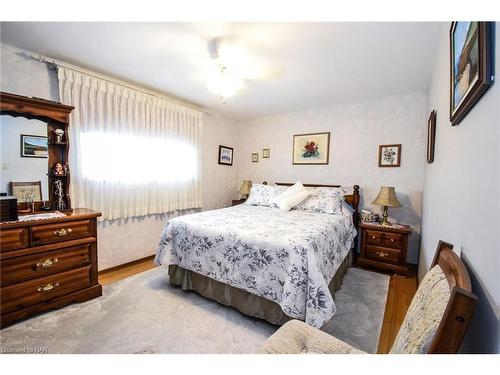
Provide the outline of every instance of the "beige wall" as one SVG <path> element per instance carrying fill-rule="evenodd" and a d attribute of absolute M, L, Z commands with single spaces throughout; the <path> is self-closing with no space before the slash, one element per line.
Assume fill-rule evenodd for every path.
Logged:
<path fill-rule="evenodd" d="M 427 96 L 421 92 L 406 95 L 391 97 L 375 100 L 363 101 L 261 118 L 239 124 L 240 132 L 240 144 L 238 148 L 239 168 L 239 181 L 247 179 L 257 182 L 265 180 L 271 182 L 294 182 L 298 180 L 307 183 L 339 184 L 345 186 L 360 185 L 362 196 L 362 206 L 379 213 L 381 208 L 371 204 L 382 185 L 395 186 L 403 207 L 390 209 L 389 214 L 393 221 L 410 224 L 414 231 L 410 238 L 408 261 L 416 263 L 418 259 L 423 173 L 425 154 L 425 142 L 424 135 L 427 113 Z M 293 134 L 298 134 L 331 131 L 329 166 L 304 166 L 292 165 Z M 378 168 L 378 144 L 402 144 L 401 168 Z M 262 148 L 270 148 L 270 159 L 262 159 Z M 252 152 L 259 152 L 259 163 L 251 163 Z"/>
<path fill-rule="evenodd" d="M 163 226 L 169 217 L 179 213 L 173 213 L 169 215 L 152 215 L 144 217 L 101 222 L 98 226 L 99 242 L 98 246 L 99 268 L 101 270 L 151 255 L 155 252 Z M 237 128 L 236 123 L 217 114 L 205 116 L 203 124 L 202 153 L 203 210 L 223 207 L 229 205 L 237 195 L 237 164 L 230 167 L 217 164 L 218 144 L 235 147 L 237 143 Z M 44 65 L 28 58 L 28 52 L 16 48 L 5 44 L 0 44 L 0 90 L 22 95 L 39 97 L 59 101 L 57 76 Z"/>
<path fill-rule="evenodd" d="M 500 160 L 500 87 L 496 81 L 458 126 L 452 127 L 449 121 L 449 23 L 442 28 L 429 95 L 428 111 L 435 109 L 437 113 L 435 156 L 435 162 L 425 166 L 421 249 L 419 269 L 420 279 L 426 273 L 433 258 L 437 243 L 441 239 L 454 244 L 454 250 L 466 258 L 473 277 L 474 291 L 480 298 L 473 324 L 463 349 L 465 351 L 498 351 L 499 345 L 498 322 L 500 315 L 499 309 L 500 297 Z M 497 34 L 495 49 L 496 72 L 498 71 L 500 56 L 500 42 Z"/>

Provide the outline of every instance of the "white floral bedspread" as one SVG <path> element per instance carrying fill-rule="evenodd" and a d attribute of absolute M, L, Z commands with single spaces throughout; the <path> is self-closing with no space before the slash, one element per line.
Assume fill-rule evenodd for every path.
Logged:
<path fill-rule="evenodd" d="M 328 286 L 336 271 L 350 250 L 356 231 L 353 225 L 351 213 L 344 209 L 342 215 L 336 215 L 295 210 L 284 212 L 278 209 L 260 206 L 240 205 L 232 207 L 177 217 L 167 221 L 161 237 L 155 260 L 157 265 L 167 265 L 174 264 L 278 303 L 287 316 L 303 320 L 312 326 L 319 327 L 333 316 L 336 308 Z"/>

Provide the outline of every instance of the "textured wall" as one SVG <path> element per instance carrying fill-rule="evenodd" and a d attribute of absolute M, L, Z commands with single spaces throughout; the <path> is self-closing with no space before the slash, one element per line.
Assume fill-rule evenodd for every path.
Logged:
<path fill-rule="evenodd" d="M 293 182 L 299 180 L 305 183 L 317 183 L 349 185 L 358 184 L 362 187 L 362 206 L 380 213 L 380 208 L 369 203 L 376 197 L 381 185 L 395 186 L 403 207 L 390 209 L 389 213 L 392 220 L 412 225 L 414 232 L 410 238 L 408 261 L 416 263 L 418 259 L 423 172 L 425 156 L 425 143 L 424 134 L 427 116 L 427 97 L 420 92 L 406 95 L 374 100 L 357 102 L 261 118 L 240 125 L 240 144 L 238 148 L 239 168 L 239 180 L 249 179 L 255 182 L 266 180 L 270 182 Z M 292 165 L 293 134 L 331 131 L 330 152 L 330 164 L 325 166 L 302 166 Z M 402 159 L 400 168 L 378 168 L 378 144 L 402 143 Z M 270 148 L 271 158 L 262 159 L 262 148 Z M 251 163 L 251 152 L 259 152 L 259 163 Z"/>
<path fill-rule="evenodd" d="M 432 261 L 438 241 L 442 239 L 453 244 L 455 252 L 465 254 L 472 276 L 474 291 L 480 298 L 468 336 L 462 349 L 467 352 L 498 352 L 499 344 L 500 262 L 500 180 L 500 92 L 499 81 L 491 87 L 458 126 L 452 127 L 449 120 L 449 23 L 442 29 L 429 96 L 429 105 L 428 110 L 437 109 L 435 156 L 434 164 L 425 165 L 422 234 L 419 274 L 421 279 L 426 272 Z M 500 39 L 497 34 L 495 49 L 496 72 L 500 58 Z"/>
<path fill-rule="evenodd" d="M 98 226 L 99 242 L 98 246 L 99 266 L 100 270 L 108 268 L 150 255 L 154 253 L 164 224 L 168 218 L 179 213 L 173 213 L 169 215 L 152 215 L 144 217 L 101 222 Z M 217 164 L 218 144 L 234 147 L 237 143 L 237 127 L 234 121 L 226 119 L 216 114 L 205 116 L 203 127 L 202 154 L 203 209 L 210 209 L 228 206 L 237 195 L 237 164 L 230 167 Z M 46 66 L 26 57 L 29 53 L 5 44 L 0 44 L 0 90 L 22 95 L 39 97 L 59 101 L 57 75 L 53 72 L 48 70 Z"/>

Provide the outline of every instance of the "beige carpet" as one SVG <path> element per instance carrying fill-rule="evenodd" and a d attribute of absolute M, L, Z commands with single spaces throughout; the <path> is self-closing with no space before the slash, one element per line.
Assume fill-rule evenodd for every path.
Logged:
<path fill-rule="evenodd" d="M 81 304 L 76 304 L 26 320 L 0 331 L 1 352 L 29 351 L 33 348 L 46 348 L 47 353 L 253 353 L 278 328 L 261 320 L 248 317 L 233 309 L 206 299 L 193 292 L 186 292 L 167 284 L 166 268 L 157 268 L 105 286 L 103 297 Z M 382 323 L 389 281 L 387 276 L 358 269 L 351 268 L 344 279 L 342 289 L 336 293 L 337 314 L 324 326 L 324 330 L 369 353 L 376 351 Z"/>

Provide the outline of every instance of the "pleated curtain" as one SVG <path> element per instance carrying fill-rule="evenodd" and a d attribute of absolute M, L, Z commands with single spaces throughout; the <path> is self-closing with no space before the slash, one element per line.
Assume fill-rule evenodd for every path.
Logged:
<path fill-rule="evenodd" d="M 113 219 L 135 217 L 201 207 L 201 155 L 202 112 L 181 105 L 167 99 L 64 67 L 58 67 L 60 102 L 76 107 L 71 114 L 69 130 L 69 161 L 71 182 L 70 189 L 73 208 L 84 207 L 101 211 L 104 219 Z"/>

